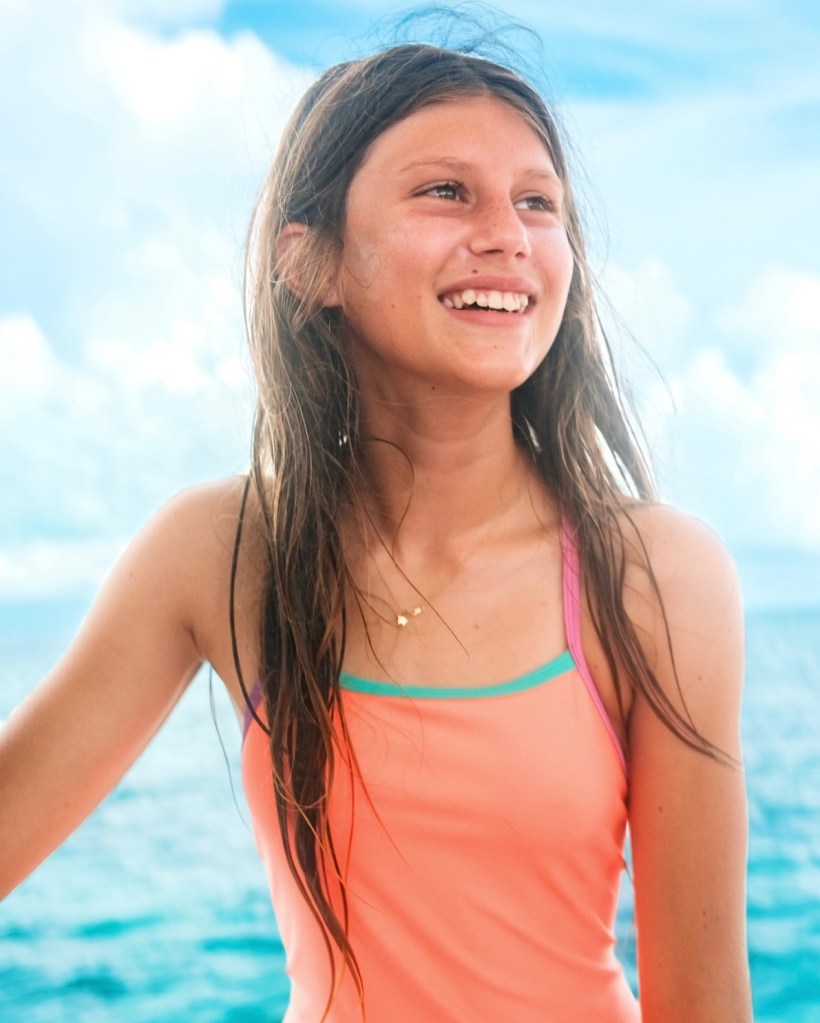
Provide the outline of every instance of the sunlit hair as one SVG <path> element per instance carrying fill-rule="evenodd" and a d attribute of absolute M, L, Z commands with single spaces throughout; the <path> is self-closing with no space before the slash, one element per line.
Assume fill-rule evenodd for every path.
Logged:
<path fill-rule="evenodd" d="M 669 728 L 690 746 L 713 755 L 715 751 L 669 701 L 655 677 L 624 608 L 622 593 L 627 557 L 649 566 L 628 512 L 636 500 L 653 500 L 651 479 L 623 407 L 598 315 L 582 234 L 557 124 L 539 94 L 512 70 L 481 57 L 426 45 L 404 45 L 330 68 L 309 89 L 290 120 L 259 200 L 249 240 L 245 316 L 259 389 L 251 477 L 261 507 L 269 561 L 261 626 L 261 682 L 269 731 L 278 816 L 290 870 L 322 928 L 333 966 L 333 942 L 362 993 L 363 981 L 347 936 L 347 902 L 327 817 L 328 796 L 336 772 L 355 769 L 344 742 L 346 735 L 338 682 L 345 644 L 345 600 L 352 588 L 340 529 L 341 509 L 354 508 L 364 480 L 356 381 L 345 351 L 343 313 L 322 303 L 340 263 L 347 191 L 371 144 L 389 127 L 425 105 L 478 97 L 494 97 L 525 118 L 543 141 L 565 189 L 565 223 L 575 263 L 566 310 L 557 336 L 540 368 L 511 396 L 512 429 L 576 534 L 592 618 L 615 681 L 622 714 L 627 688 L 641 692 Z M 283 256 L 276 243 L 289 224 L 307 225 Z"/>

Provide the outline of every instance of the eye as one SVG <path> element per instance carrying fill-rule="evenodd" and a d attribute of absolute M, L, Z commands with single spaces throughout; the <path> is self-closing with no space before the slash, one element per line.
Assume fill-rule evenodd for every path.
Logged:
<path fill-rule="evenodd" d="M 537 195 L 526 196 L 516 202 L 517 207 L 537 212 L 546 212 L 555 213 L 558 209 L 558 205 L 554 200 L 547 196 Z"/>
<path fill-rule="evenodd" d="M 417 194 L 452 200 L 457 200 L 463 197 L 463 186 L 460 182 L 454 181 L 446 181 L 427 186 Z"/>

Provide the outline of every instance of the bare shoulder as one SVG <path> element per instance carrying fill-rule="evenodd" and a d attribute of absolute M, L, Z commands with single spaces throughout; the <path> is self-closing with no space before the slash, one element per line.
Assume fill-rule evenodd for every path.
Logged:
<path fill-rule="evenodd" d="M 641 505 L 631 509 L 624 529 L 629 552 L 623 600 L 658 681 L 672 705 L 692 723 L 700 733 L 734 756 L 739 753 L 737 723 L 743 674 L 743 618 L 740 591 L 734 563 L 724 543 L 705 523 L 665 505 Z M 636 701 L 630 729 L 635 741 L 645 717 L 655 727 L 654 714 L 646 715 L 645 700 Z"/>
<path fill-rule="evenodd" d="M 241 485 L 241 481 L 228 480 L 194 487 L 180 492 L 172 497 L 152 515 L 128 547 L 113 574 L 129 581 L 132 586 L 144 585 L 155 589 L 155 599 L 167 605 L 175 605 L 185 617 L 187 608 L 193 612 L 194 596 L 203 594 L 213 576 L 214 564 L 223 558 L 227 542 L 230 518 L 235 524 Z"/>
<path fill-rule="evenodd" d="M 181 491 L 174 495 L 157 511 L 148 524 L 149 533 L 159 546 L 164 542 L 181 545 L 181 552 L 203 553 L 212 545 L 222 546 L 227 539 L 232 541 L 246 485 L 246 477 L 232 477 L 227 479 L 201 484 Z"/>
<path fill-rule="evenodd" d="M 170 593 L 174 594 L 179 610 L 192 634 L 201 656 L 218 667 L 224 662 L 225 632 L 227 626 L 232 570 L 236 554 L 235 590 L 239 614 L 248 617 L 248 603 L 253 603 L 262 579 L 257 570 L 260 538 L 258 501 L 246 477 L 233 477 L 182 490 L 163 505 L 148 523 L 138 544 L 161 575 L 167 576 Z M 242 532 L 239 546 L 240 517 Z"/>
<path fill-rule="evenodd" d="M 739 611 L 739 588 L 734 562 L 726 546 L 713 530 L 703 522 L 667 505 L 642 503 L 630 509 L 624 521 L 624 532 L 627 544 L 627 570 L 625 596 L 627 610 L 637 625 L 645 627 L 658 622 L 659 612 L 664 612 L 670 622 L 707 622 L 719 611 Z"/>
<path fill-rule="evenodd" d="M 659 569 L 666 567 L 673 570 L 691 562 L 691 556 L 697 556 L 698 560 L 725 569 L 731 569 L 731 558 L 725 544 L 706 523 L 669 505 L 657 503 L 636 504 L 630 509 L 629 518 L 642 536 Z"/>
<path fill-rule="evenodd" d="M 226 550 L 233 550 L 241 510 L 244 504 L 248 532 L 252 532 L 257 519 L 258 506 L 251 487 L 246 495 L 247 477 L 233 477 L 223 480 L 197 485 L 179 492 L 170 498 L 149 520 L 144 532 L 160 554 L 164 545 L 176 552 L 175 561 L 190 560 L 192 570 L 199 569 L 201 574 L 206 575 L 211 558 L 223 559 Z"/>

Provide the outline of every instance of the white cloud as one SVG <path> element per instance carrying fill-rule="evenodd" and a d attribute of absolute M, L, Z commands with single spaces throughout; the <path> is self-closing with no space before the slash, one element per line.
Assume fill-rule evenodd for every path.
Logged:
<path fill-rule="evenodd" d="M 669 368 L 673 367 L 688 355 L 690 342 L 689 335 L 695 320 L 695 311 L 691 299 L 684 295 L 669 264 L 656 255 L 643 259 L 628 271 L 618 263 L 610 263 L 605 269 L 601 282 L 605 299 L 604 310 L 612 321 L 612 331 L 615 336 L 626 331 L 633 336 L 648 355 Z M 629 356 L 629 345 L 623 345 L 629 377 L 642 376 L 647 372 L 640 358 L 632 360 Z"/>
<path fill-rule="evenodd" d="M 674 358 L 661 358 L 662 341 L 654 348 L 665 369 L 666 388 L 648 378 L 638 400 L 667 494 L 710 520 L 736 547 L 820 547 L 820 423 L 820 323 L 817 318 L 818 277 L 776 268 L 764 269 L 706 330 L 665 270 L 647 264 L 631 274 L 619 269 L 614 293 L 627 305 L 655 278 L 664 286 L 656 288 L 652 306 L 659 321 L 674 326 L 662 336 L 674 339 Z M 741 343 L 752 349 L 753 361 L 739 359 L 737 353 Z"/>
<path fill-rule="evenodd" d="M 671 267 L 680 288 L 697 296 L 696 308 L 710 315 L 726 304 L 727 295 L 738 294 L 766 264 L 787 258 L 791 266 L 817 270 L 816 238 L 820 227 L 820 195 L 815 184 L 820 132 L 817 125 L 818 75 L 806 75 L 799 66 L 783 67 L 776 81 L 763 73 L 752 84 L 733 80 L 718 87 L 644 100 L 572 101 L 563 113 L 570 135 L 581 154 L 579 172 L 585 206 L 591 207 L 592 248 L 597 263 L 604 266 L 610 259 L 632 267 L 647 259 L 658 259 Z"/>
<path fill-rule="evenodd" d="M 151 508 L 178 487 L 215 473 L 241 470 L 246 460 L 251 388 L 239 348 L 226 330 L 209 337 L 207 320 L 172 319 L 164 325 L 168 335 L 154 340 L 124 332 L 117 338 L 90 340 L 80 361 L 70 364 L 58 356 L 38 325 L 26 316 L 0 321 L 0 432 L 3 437 L 3 517 L 0 532 L 12 538 L 42 531 L 48 534 L 117 534 L 136 527 Z M 226 285 L 223 298 L 234 297 Z"/>
<path fill-rule="evenodd" d="M 820 355 L 807 360 L 777 351 L 747 382 L 739 378 L 720 353 L 714 352 L 697 359 L 676 382 L 682 396 L 677 427 L 686 455 L 679 460 L 680 482 L 714 518 L 737 546 L 801 546 L 820 549 L 820 523 L 815 512 L 820 502 L 820 413 L 814 397 L 820 384 Z"/>
<path fill-rule="evenodd" d="M 218 16 L 226 6 L 226 0 L 95 0 L 95 6 L 105 3 L 117 11 L 125 20 L 162 25 L 184 23 L 194 19 L 206 19 Z"/>
<path fill-rule="evenodd" d="M 58 363 L 39 326 L 29 314 L 20 314 L 0 321 L 0 411 L 0 415 L 10 416 L 18 405 L 39 400 L 54 387 L 59 371 Z"/>
<path fill-rule="evenodd" d="M 210 391 L 216 383 L 248 389 L 247 373 L 241 357 L 242 326 L 237 281 L 219 270 L 219 256 L 193 269 L 185 264 L 185 255 L 167 239 L 149 239 L 123 255 L 123 262 L 132 272 L 128 279 L 141 278 L 142 286 L 131 295 L 127 288 L 113 293 L 89 316 L 87 336 L 82 350 L 87 368 L 107 377 L 111 386 L 135 393 L 151 385 L 158 385 L 169 395 L 189 395 Z M 227 263 L 227 251 L 221 257 Z"/>
<path fill-rule="evenodd" d="M 159 133 L 188 130 L 204 122 L 211 126 L 224 115 L 232 116 L 253 96 L 249 86 L 255 82 L 260 85 L 268 78 L 274 61 L 273 56 L 253 34 L 239 34 L 228 44 L 211 29 L 190 30 L 172 39 L 159 38 L 119 21 L 95 20 L 87 23 L 79 38 L 79 58 L 89 74 L 112 92 L 145 132 Z"/>
<path fill-rule="evenodd" d="M 45 4 L 39 0 L 22 9 L 0 11 L 0 133 L 4 147 L 0 170 L 0 210 L 4 272 L 0 290 L 0 586 L 4 593 L 60 592 L 98 578 L 112 551 L 173 491 L 199 480 L 242 470 L 247 464 L 252 406 L 241 310 L 241 253 L 252 202 L 293 99 L 309 80 L 307 74 L 280 61 L 251 34 L 224 41 L 206 28 L 161 35 L 148 26 L 151 4 L 143 5 L 140 29 L 125 23 L 107 3 Z M 40 570 L 53 559 L 53 579 Z"/>
<path fill-rule="evenodd" d="M 770 267 L 764 269 L 751 284 L 748 291 L 739 304 L 726 309 L 718 315 L 718 325 L 728 333 L 755 340 L 765 350 L 775 345 L 781 350 L 815 352 L 820 345 L 820 274 L 788 270 L 782 267 Z"/>
<path fill-rule="evenodd" d="M 573 102 L 567 111 L 568 127 L 588 166 L 587 202 L 594 210 L 605 209 L 606 229 L 592 220 L 592 252 L 621 321 L 656 360 L 667 386 L 628 352 L 623 362 L 633 378 L 665 495 L 705 517 L 736 546 L 820 547 L 818 440 L 820 421 L 817 404 L 820 301 L 816 240 L 820 227 L 820 194 L 815 187 L 818 83 L 797 57 L 775 80 L 746 66 L 736 81 L 698 91 L 641 101 Z"/>
<path fill-rule="evenodd" d="M 240 306 L 242 244 L 251 203 L 291 103 L 310 79 L 247 32 L 225 41 L 204 24 L 224 6 L 216 0 L 33 0 L 0 9 L 0 212 L 3 271 L 0 292 L 0 555 L 5 588 L 20 586 L 28 568 L 54 557 L 56 579 L 83 581 L 82 552 L 96 565 L 93 544 L 114 547 L 170 492 L 197 479 L 243 469 L 248 449 L 249 403 Z M 811 131 L 784 135 L 786 124 L 816 101 L 819 84 L 795 62 L 774 82 L 746 67 L 742 80 L 703 92 L 645 100 L 572 104 L 566 114 L 610 221 L 610 246 L 597 236 L 598 261 L 619 317 L 661 366 L 677 408 L 673 412 L 663 386 L 631 356 L 626 358 L 670 492 L 733 538 L 820 545 L 812 508 L 818 507 L 815 395 L 820 387 L 816 245 L 820 214 Z M 608 7 L 585 8 L 586 23 L 560 24 L 592 38 L 615 31 Z M 658 22 L 626 25 L 621 33 L 651 46 Z M 788 269 L 781 252 L 788 237 Z"/>
<path fill-rule="evenodd" d="M 123 544 L 108 540 L 68 541 L 37 539 L 14 546 L 13 550 L 0 548 L 0 599 L 24 600 L 28 598 L 40 599 L 67 596 L 96 590 L 121 551 Z"/>
<path fill-rule="evenodd" d="M 227 0 L 4 0 L 5 13 L 24 13 L 29 17 L 37 17 L 41 24 L 47 24 L 46 19 L 68 14 L 73 19 L 110 17 L 115 16 L 126 21 L 154 27 L 169 27 L 218 17 L 225 7 Z"/>

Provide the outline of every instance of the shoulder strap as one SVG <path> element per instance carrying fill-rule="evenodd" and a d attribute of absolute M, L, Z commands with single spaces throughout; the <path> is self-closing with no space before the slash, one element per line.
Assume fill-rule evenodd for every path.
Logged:
<path fill-rule="evenodd" d="M 565 517 L 561 525 L 564 626 L 568 648 L 579 673 L 616 749 L 625 774 L 627 770 L 624 751 L 615 732 L 608 714 L 602 702 L 583 652 L 581 633 L 581 585 L 580 562 L 577 546 L 572 528 Z"/>

